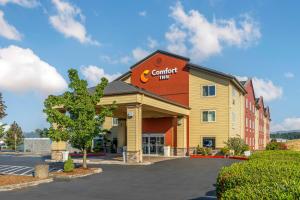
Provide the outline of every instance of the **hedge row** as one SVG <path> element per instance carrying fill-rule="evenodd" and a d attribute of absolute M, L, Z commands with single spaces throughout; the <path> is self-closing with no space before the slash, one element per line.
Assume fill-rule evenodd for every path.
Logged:
<path fill-rule="evenodd" d="M 253 154 L 248 161 L 236 163 L 228 167 L 224 167 L 220 172 L 217 181 L 217 190 L 218 198 L 226 200 L 229 199 L 270 199 L 300 199 L 300 152 L 286 151 L 265 151 Z"/>

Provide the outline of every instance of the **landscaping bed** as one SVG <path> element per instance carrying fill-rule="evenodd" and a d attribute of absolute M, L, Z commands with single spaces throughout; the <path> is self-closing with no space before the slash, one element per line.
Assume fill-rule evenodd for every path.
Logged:
<path fill-rule="evenodd" d="M 280 151 L 270 151 L 256 152 L 250 157 L 249 161 L 236 163 L 228 167 L 222 168 L 217 179 L 217 191 L 218 199 L 230 200 L 239 199 L 300 199 L 300 152 L 282 150 Z"/>
<path fill-rule="evenodd" d="M 25 187 L 34 186 L 43 183 L 47 183 L 52 181 L 52 179 L 41 179 L 30 176 L 9 175 L 8 175 L 0 175 L 0 191 L 7 191 L 21 188 Z"/>
<path fill-rule="evenodd" d="M 102 156 L 106 156 L 106 153 L 102 152 L 98 153 L 89 153 L 88 152 L 87 157 L 95 157 Z M 70 153 L 69 156 L 74 157 L 83 157 L 83 154 L 81 153 Z"/>
<path fill-rule="evenodd" d="M 246 160 L 250 159 L 248 157 L 240 156 L 231 156 L 215 155 L 203 155 L 194 154 L 190 155 L 190 158 L 195 159 L 204 159 L 202 158 L 206 159 L 208 158 L 221 159 L 231 159 L 242 160 Z"/>
<path fill-rule="evenodd" d="M 65 171 L 58 172 L 54 172 L 49 175 L 53 176 L 55 178 L 76 178 L 88 176 L 94 174 L 101 173 L 102 171 L 102 169 L 100 168 L 86 168 L 88 169 L 82 168 L 76 168 L 72 170 L 74 171 L 68 172 L 63 172 Z"/>

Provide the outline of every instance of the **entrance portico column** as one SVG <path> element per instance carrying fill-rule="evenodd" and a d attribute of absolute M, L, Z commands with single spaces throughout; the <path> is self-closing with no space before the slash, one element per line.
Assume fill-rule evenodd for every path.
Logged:
<path fill-rule="evenodd" d="M 187 153 L 187 145 L 186 147 L 187 141 L 187 118 L 186 116 L 182 116 L 177 118 L 178 119 L 177 126 L 177 155 L 180 156 L 185 156 Z"/>
<path fill-rule="evenodd" d="M 141 162 L 143 161 L 142 154 L 142 106 L 140 105 L 135 105 L 133 106 L 128 106 L 127 109 L 127 121 L 126 119 L 127 127 L 127 161 L 130 162 Z"/>

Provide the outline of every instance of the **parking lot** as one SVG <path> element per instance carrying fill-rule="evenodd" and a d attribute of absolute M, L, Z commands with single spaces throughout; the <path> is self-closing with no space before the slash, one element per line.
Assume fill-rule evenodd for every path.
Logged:
<path fill-rule="evenodd" d="M 0 155 L 0 175 L 15 175 L 32 176 L 34 172 L 34 167 L 35 165 L 44 163 L 44 160 L 49 157 L 44 157 L 36 155 L 24 155 L 4 154 Z M 62 164 L 50 164 L 49 168 L 49 172 L 57 172 L 62 171 L 63 167 Z"/>
<path fill-rule="evenodd" d="M 219 169 L 223 166 L 228 165 L 237 161 L 221 159 L 197 159 L 181 158 L 179 159 L 169 160 L 146 166 L 103 165 L 97 167 L 103 168 L 103 173 L 87 177 L 76 179 L 69 181 L 55 181 L 51 183 L 9 192 L 1 192 L 1 198 L 8 200 L 23 199 L 38 200 L 43 199 L 47 200 L 58 199 L 72 200 L 93 199 L 97 200 L 126 199 L 130 200 L 151 199 L 205 199 L 216 199 L 215 194 L 215 186 L 214 186 Z M 15 166 L 34 166 L 35 164 L 43 162 L 44 157 L 12 157 L 8 158 L 0 155 L 0 164 L 4 166 L 6 161 Z M 23 160 L 26 164 L 21 164 Z"/>

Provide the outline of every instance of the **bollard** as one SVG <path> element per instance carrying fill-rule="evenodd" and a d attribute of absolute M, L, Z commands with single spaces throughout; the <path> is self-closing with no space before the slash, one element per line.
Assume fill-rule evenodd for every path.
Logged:
<path fill-rule="evenodd" d="M 39 164 L 41 165 L 36 165 L 35 167 L 35 171 L 34 176 L 37 178 L 44 179 L 49 177 L 49 165 L 45 164 Z"/>

